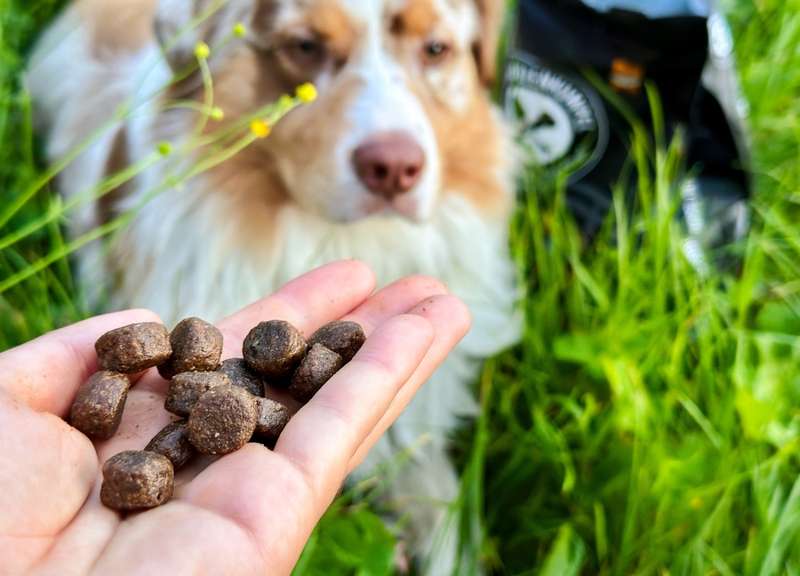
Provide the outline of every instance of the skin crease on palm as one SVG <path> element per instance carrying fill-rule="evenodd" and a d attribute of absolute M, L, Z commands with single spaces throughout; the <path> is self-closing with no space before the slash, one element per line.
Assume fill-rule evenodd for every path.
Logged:
<path fill-rule="evenodd" d="M 344 317 L 361 323 L 370 337 L 358 355 L 297 413 L 283 433 L 274 453 L 255 443 L 217 460 L 200 459 L 177 475 L 174 499 L 163 507 L 123 517 L 100 504 L 101 463 L 120 451 L 141 448 L 171 419 L 162 407 L 166 383 L 152 370 L 142 375 L 131 390 L 120 429 L 113 439 L 95 444 L 63 421 L 78 387 L 97 368 L 93 343 L 103 332 L 129 323 L 158 320 L 151 312 L 135 310 L 98 317 L 53 333 L 0 355 L 0 572 L 5 575 L 20 574 L 289 574 L 314 526 L 350 472 L 397 417 L 423 383 L 468 330 L 471 321 L 465 306 L 434 279 L 423 277 L 406 278 L 376 293 L 372 271 L 357 261 L 334 263 L 306 275 L 218 324 L 225 337 L 225 357 L 239 356 L 242 340 L 251 327 L 266 319 L 286 319 L 308 334 L 329 321 Z"/>

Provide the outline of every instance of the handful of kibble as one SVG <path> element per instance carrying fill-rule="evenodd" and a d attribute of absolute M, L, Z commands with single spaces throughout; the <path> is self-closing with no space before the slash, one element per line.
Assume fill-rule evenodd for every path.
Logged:
<path fill-rule="evenodd" d="M 319 330 L 307 341 L 290 323 L 275 320 L 261 323 L 250 331 L 243 344 L 243 357 L 220 362 L 224 337 L 216 327 L 196 317 L 181 321 L 170 334 L 163 325 L 155 323 L 135 324 L 116 329 L 102 336 L 95 344 L 100 368 L 80 389 L 71 409 L 70 420 L 73 426 L 93 439 L 110 439 L 119 428 L 130 384 L 129 375 L 154 367 L 170 382 L 165 404 L 165 409 L 179 417 L 156 435 L 143 451 L 125 451 L 110 458 L 103 467 L 102 501 L 107 507 L 119 510 L 141 510 L 165 504 L 172 496 L 175 471 L 186 465 L 195 454 L 222 455 L 236 451 L 252 440 L 271 446 L 276 442 L 291 416 L 288 406 L 266 397 L 269 387 L 284 388 L 297 401 L 305 403 L 356 354 L 366 339 L 363 329 L 354 322 L 341 321 L 330 323 Z"/>

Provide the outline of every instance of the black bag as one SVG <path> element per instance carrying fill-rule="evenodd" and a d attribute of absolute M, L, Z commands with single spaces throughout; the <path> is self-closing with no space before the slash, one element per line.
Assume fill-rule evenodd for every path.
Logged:
<path fill-rule="evenodd" d="M 634 9 L 595 9 L 586 4 L 615 4 L 606 0 L 519 0 L 519 14 L 504 79 L 504 101 L 508 113 L 518 121 L 519 137 L 539 165 L 574 165 L 567 192 L 568 204 L 588 239 L 596 235 L 611 205 L 611 187 L 618 182 L 629 151 L 631 125 L 586 78 L 583 70 L 590 69 L 635 111 L 646 127 L 650 125 L 650 110 L 644 84 L 651 81 L 660 93 L 668 138 L 681 126 L 686 135 L 687 165 L 695 176 L 684 185 L 683 216 L 690 234 L 697 241 L 697 265 L 701 265 L 706 250 L 728 244 L 745 234 L 749 223 L 746 201 L 750 190 L 745 139 L 737 106 L 741 103 L 732 62 L 732 43 L 724 20 L 719 14 L 675 9 L 676 13 L 652 17 Z M 684 0 L 664 0 L 645 5 L 644 11 L 685 4 Z M 617 0 L 616 5 L 637 3 Z"/>

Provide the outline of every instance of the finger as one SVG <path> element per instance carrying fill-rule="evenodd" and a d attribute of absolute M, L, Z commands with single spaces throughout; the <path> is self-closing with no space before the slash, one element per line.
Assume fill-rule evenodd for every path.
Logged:
<path fill-rule="evenodd" d="M 100 500 L 101 482 L 97 470 L 95 480 L 83 505 L 70 523 L 58 532 L 51 545 L 47 550 L 46 555 L 35 564 L 35 569 L 26 573 L 33 575 L 79 575 L 99 572 L 92 569 L 101 551 L 105 549 L 121 522 L 120 514 L 102 504 Z M 121 573 L 120 569 L 114 573 Z M 68 566 L 69 570 L 64 569 Z"/>
<path fill-rule="evenodd" d="M 435 337 L 425 357 L 413 375 L 399 391 L 388 409 L 352 457 L 348 467 L 348 473 L 360 465 L 374 445 L 405 409 L 418 391 L 448 354 L 467 333 L 471 324 L 471 318 L 468 309 L 460 300 L 452 296 L 438 296 L 421 303 L 408 313 L 426 318 L 434 328 Z"/>
<path fill-rule="evenodd" d="M 355 322 L 361 325 L 367 335 L 371 334 L 378 325 L 393 317 L 407 312 L 426 299 L 436 295 L 447 294 L 447 288 L 437 279 L 425 276 L 411 276 L 399 280 L 380 290 L 342 319 Z M 267 391 L 267 397 L 280 402 L 289 407 L 292 414 L 296 413 L 303 405 L 290 396 L 286 390 L 270 387 Z"/>
<path fill-rule="evenodd" d="M 131 310 L 96 317 L 50 333 L 0 355 L 0 389 L 36 411 L 52 413 L 63 417 L 67 413 L 79 386 L 98 368 L 94 343 L 104 332 L 132 323 L 161 321 L 154 313 L 144 310 Z"/>
<path fill-rule="evenodd" d="M 308 335 L 324 324 L 346 315 L 366 300 L 374 290 L 375 282 L 374 274 L 363 262 L 349 260 L 333 263 L 314 270 L 290 282 L 271 295 L 247 307 L 217 324 L 224 337 L 223 358 L 242 357 L 242 343 L 250 330 L 262 321 L 277 319 L 287 321 L 299 329 L 304 335 Z M 137 388 L 162 394 L 166 392 L 167 384 L 155 370 L 150 370 Z"/>
<path fill-rule="evenodd" d="M 240 450 L 224 457 L 209 467 L 177 494 L 177 501 L 210 511 L 218 516 L 232 521 L 251 537 L 262 558 L 270 564 L 260 572 L 272 574 L 289 574 L 325 508 L 318 505 L 300 471 L 285 458 L 258 444 L 249 444 Z"/>
<path fill-rule="evenodd" d="M 319 503 L 326 503 L 337 491 L 346 474 L 352 456 L 389 407 L 397 392 L 414 371 L 433 340 L 433 329 L 428 321 L 419 316 L 404 315 L 395 317 L 378 327 L 352 361 L 339 371 L 289 423 L 279 439 L 275 451 L 287 458 L 303 472 Z"/>
<path fill-rule="evenodd" d="M 0 391 L 0 483 L 0 496 L 0 558 L 13 560 L 8 568 L 13 573 L 24 573 L 47 551 L 62 529 L 69 523 L 80 508 L 91 488 L 97 471 L 96 455 L 90 440 L 67 425 L 61 418 L 49 413 L 36 412 L 23 403 Z"/>
<path fill-rule="evenodd" d="M 447 294 L 447 288 L 437 279 L 425 276 L 411 276 L 397 281 L 379 291 L 362 304 L 343 319 L 353 321 L 361 325 L 367 335 L 371 334 L 381 323 L 393 317 L 407 312 L 428 298 L 438 295 Z"/>
<path fill-rule="evenodd" d="M 206 574 L 248 575 L 255 574 L 289 574 L 290 570 L 279 572 L 274 570 L 272 559 L 261 557 L 256 550 L 251 537 L 241 526 L 215 512 L 188 505 L 184 502 L 174 500 L 161 507 L 128 517 L 117 528 L 113 535 L 91 567 L 90 573 L 105 575 L 123 574 L 144 575 L 178 574 L 183 575 Z M 280 538 L 280 534 L 274 531 L 274 538 Z"/>

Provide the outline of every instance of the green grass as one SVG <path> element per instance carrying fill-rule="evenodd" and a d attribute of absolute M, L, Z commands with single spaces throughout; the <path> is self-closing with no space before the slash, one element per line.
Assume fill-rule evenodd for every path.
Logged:
<path fill-rule="evenodd" d="M 800 0 L 729 0 L 726 4 L 734 30 L 743 87 L 750 105 L 757 180 L 753 234 L 738 249 L 744 261 L 740 274 L 699 277 L 682 257 L 682 232 L 674 218 L 677 181 L 681 172 L 675 148 L 656 147 L 643 130 L 634 134 L 630 168 L 639 176 L 639 210 L 632 215 L 619 208 L 608 222 L 604 238 L 589 247 L 582 244 L 565 210 L 560 178 L 530 173 L 512 227 L 512 250 L 523 281 L 525 328 L 522 345 L 488 362 L 478 386 L 484 409 L 480 420 L 459 437 L 458 454 L 463 467 L 463 574 L 470 574 L 478 558 L 499 574 L 800 574 L 800 233 L 797 227 L 800 197 Z M 16 82 L 31 35 L 49 18 L 57 2 L 0 2 L 0 210 L 39 177 L 26 100 Z M 390 574 L 395 537 L 381 525 L 369 504 L 376 488 L 360 486 L 348 493 L 326 516 L 298 566 L 297 574 Z M 64 259 L 0 296 L 0 349 L 85 315 Z M 64 244 L 59 226 L 48 226 L 33 237 L 0 252 L 0 282 Z M 0 230 L 0 239 L 50 209 L 56 198 L 47 186 Z"/>
<path fill-rule="evenodd" d="M 30 104 L 26 95 L 20 88 L 19 75 L 25 64 L 25 55 L 34 35 L 49 19 L 62 2 L 58 0 L 43 0 L 27 3 L 21 0 L 0 0 L 0 214 L 41 176 L 41 167 L 37 162 L 30 115 Z M 0 295 L 0 350 L 82 317 L 85 312 L 78 303 L 68 264 L 63 259 L 26 283 Z M 0 279 L 8 278 L 42 255 L 58 249 L 65 243 L 59 225 L 50 225 L 23 243 L 0 251 Z M 34 218 L 53 208 L 59 201 L 48 186 L 25 205 L 20 212 L 5 225 L 0 225 L 0 237 L 19 229 Z"/>

